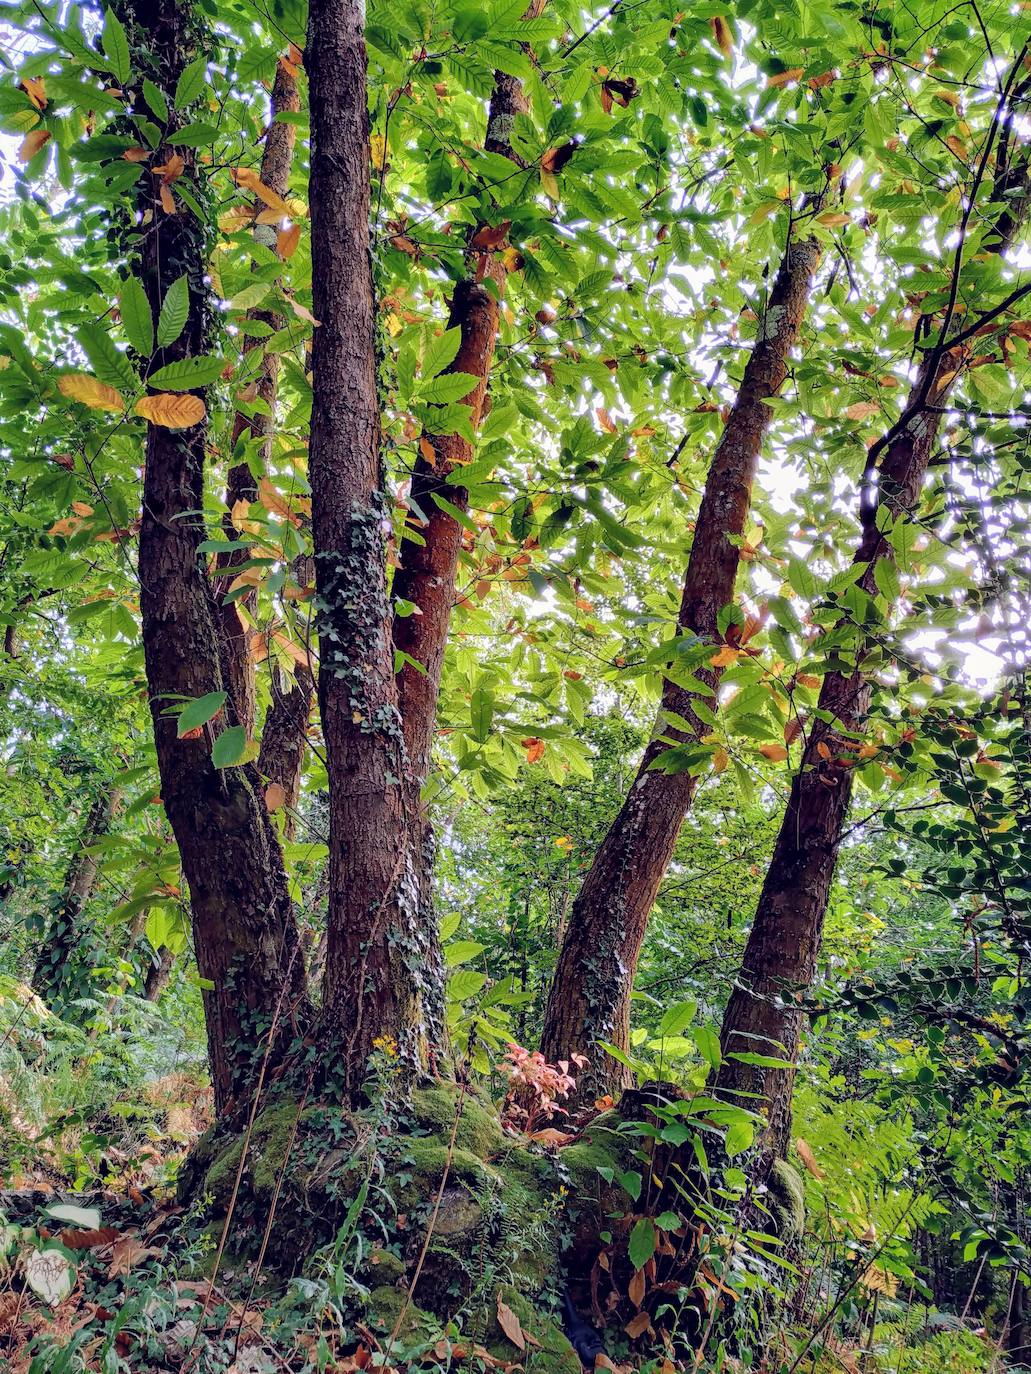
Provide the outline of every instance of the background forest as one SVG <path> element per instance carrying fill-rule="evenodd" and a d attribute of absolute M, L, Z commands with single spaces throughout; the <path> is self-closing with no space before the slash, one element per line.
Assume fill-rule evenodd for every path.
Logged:
<path fill-rule="evenodd" d="M 1031 988 L 1031 564 L 1031 8 L 976 0 L 885 1 L 457 0 L 3 0 L 0 88 L 0 1361 L 18 1374 L 405 1370 L 979 1374 L 1031 1367 Z"/>

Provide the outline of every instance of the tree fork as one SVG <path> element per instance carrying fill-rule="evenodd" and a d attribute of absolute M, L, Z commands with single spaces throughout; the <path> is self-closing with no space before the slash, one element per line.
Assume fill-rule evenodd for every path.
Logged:
<path fill-rule="evenodd" d="M 664 683 L 658 724 L 626 799 L 599 848 L 570 914 L 546 1008 L 541 1048 L 549 1062 L 584 1053 L 591 1061 L 579 1077 L 577 1093 L 587 1099 L 628 1086 L 630 1072 L 596 1046 L 606 1040 L 625 1052 L 629 1042 L 630 995 L 649 915 L 699 781 L 687 771 L 667 774 L 654 767 L 667 747 L 658 735 L 686 744 L 699 739 L 712 728 L 693 712 L 694 693 L 668 679 Z M 793 238 L 793 225 L 733 407 L 714 452 L 696 522 L 678 614 L 678 632 L 718 643 L 718 612 L 733 599 L 740 554 L 735 540 L 744 534 L 756 464 L 774 411 L 764 402 L 777 394 L 788 373 L 790 352 L 797 339 L 821 253 L 814 238 Z M 695 672 L 715 694 L 721 673 L 710 665 Z M 673 713 L 690 724 L 689 730 L 665 724 L 663 713 Z"/>
<path fill-rule="evenodd" d="M 304 967 L 279 843 L 253 765 L 216 770 L 210 752 L 217 729 L 236 721 L 235 703 L 229 696 L 223 717 L 206 726 L 197 738 L 180 737 L 169 704 L 223 690 L 218 609 L 197 548 L 205 534 L 202 520 L 206 422 L 179 431 L 148 425 L 139 560 L 143 643 L 163 802 L 176 839 L 190 891 L 197 967 L 205 983 L 204 1002 L 216 1113 L 231 1116 L 252 1085 L 257 1059 L 281 1056 L 290 1038 L 293 1020 L 307 1011 Z M 137 251 L 141 279 L 155 318 L 171 281 L 185 274 L 189 284 L 189 313 L 180 338 L 151 357 L 148 371 L 208 351 L 213 317 L 206 286 L 207 228 L 185 206 L 167 214 L 148 177 L 140 180 L 136 205 L 142 224 Z M 211 47 L 211 36 L 186 0 L 122 0 L 116 7 L 129 33 L 137 76 L 148 75 L 173 108 L 177 80 L 192 56 Z M 202 205 L 208 199 L 191 149 L 183 148 L 184 172 Z M 188 116 L 177 110 L 166 127 L 166 135 Z M 274 1022 L 279 1027 L 275 1045 L 262 1042 Z M 166 161 L 173 149 L 165 145 L 157 153 Z"/>

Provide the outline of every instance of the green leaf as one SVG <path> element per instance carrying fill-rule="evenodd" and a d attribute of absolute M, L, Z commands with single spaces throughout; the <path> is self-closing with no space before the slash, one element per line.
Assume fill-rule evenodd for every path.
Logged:
<path fill-rule="evenodd" d="M 227 694 L 224 690 L 209 693 L 186 704 L 179 713 L 178 720 L 177 733 L 180 738 L 189 731 L 202 726 L 215 717 L 223 708 L 227 699 Z"/>
<path fill-rule="evenodd" d="M 721 1053 L 719 1037 L 710 1026 L 700 1026 L 694 1028 L 691 1033 L 693 1039 L 700 1052 L 712 1069 L 718 1069 L 721 1062 Z"/>
<path fill-rule="evenodd" d="M 446 962 L 449 967 L 453 967 L 476 957 L 484 950 L 485 946 L 479 942 L 464 940 L 466 941 L 457 941 L 449 945 L 444 952 Z"/>
<path fill-rule="evenodd" d="M 455 1001 L 463 1001 L 477 994 L 482 988 L 486 980 L 486 975 L 470 970 L 461 970 L 451 977 L 448 984 L 448 993 L 450 998 Z"/>
<path fill-rule="evenodd" d="M 138 377 L 128 358 L 115 344 L 106 329 L 96 324 L 85 324 L 77 330 L 76 338 L 89 360 L 95 374 L 99 380 L 120 390 L 132 392 L 138 385 Z"/>
<path fill-rule="evenodd" d="M 901 593 L 901 585 L 898 571 L 894 563 L 889 559 L 881 557 L 874 563 L 874 578 L 878 590 L 888 603 L 894 603 L 899 597 Z"/>
<path fill-rule="evenodd" d="M 666 1011 L 662 1017 L 657 1028 L 657 1034 L 661 1037 L 680 1035 L 694 1018 L 698 1004 L 694 1001 L 683 1001 L 675 1004 Z"/>
<path fill-rule="evenodd" d="M 154 330 L 151 308 L 143 287 L 136 278 L 129 278 L 124 283 L 120 297 L 119 306 L 122 323 L 127 337 L 133 348 L 144 357 L 149 357 L 153 350 L 154 342 Z"/>
<path fill-rule="evenodd" d="M 193 103 L 201 94 L 206 84 L 207 59 L 202 55 L 189 64 L 183 71 L 177 83 L 174 98 L 174 104 L 177 110 L 183 110 Z"/>
<path fill-rule="evenodd" d="M 229 727 L 220 734 L 213 744 L 212 753 L 212 761 L 215 767 L 220 769 L 237 765 L 246 761 L 247 746 L 248 742 L 245 729 L 240 725 Z"/>
<path fill-rule="evenodd" d="M 641 1270 L 655 1253 L 657 1243 L 656 1226 L 650 1217 L 641 1217 L 635 1223 L 631 1231 L 628 1244 L 628 1256 L 635 1270 Z"/>
<path fill-rule="evenodd" d="M 122 85 L 128 83 L 131 73 L 131 57 L 126 31 L 117 16 L 111 10 L 106 10 L 102 38 L 103 51 L 108 60 L 108 69 Z"/>
<path fill-rule="evenodd" d="M 472 693 L 471 704 L 471 722 L 473 739 L 478 743 L 486 743 L 489 738 L 494 714 L 495 696 L 494 692 L 485 688 L 478 688 Z"/>
<path fill-rule="evenodd" d="M 724 1141 L 724 1149 L 729 1158 L 741 1153 L 752 1145 L 754 1138 L 755 1131 L 753 1123 L 746 1120 L 734 1122 L 728 1126 Z"/>
<path fill-rule="evenodd" d="M 450 940 L 456 932 L 460 923 L 461 918 L 460 913 L 453 913 L 441 920 L 439 932 L 439 938 L 442 944 Z"/>
<path fill-rule="evenodd" d="M 155 388 L 171 390 L 188 390 L 207 386 L 217 380 L 227 365 L 224 359 L 212 356 L 181 359 L 158 369 L 148 377 L 148 383 Z"/>
<path fill-rule="evenodd" d="M 143 83 L 143 93 L 150 111 L 163 123 L 167 122 L 169 113 L 167 103 L 163 94 L 153 81 L 145 77 Z"/>
<path fill-rule="evenodd" d="M 469 394 L 481 379 L 472 374 L 456 372 L 437 376 L 420 385 L 417 392 L 417 400 L 424 402 L 431 402 L 437 404 L 445 404 L 461 400 Z"/>
<path fill-rule="evenodd" d="M 421 369 L 423 379 L 428 380 L 440 374 L 456 358 L 461 342 L 461 328 L 456 326 L 446 330 L 438 336 L 432 336 L 426 346 Z"/>
<path fill-rule="evenodd" d="M 172 133 L 167 136 L 168 143 L 174 146 L 196 147 L 212 145 L 218 138 L 220 133 L 216 127 L 208 123 L 195 123 L 186 126 L 182 129 Z"/>
<path fill-rule="evenodd" d="M 186 322 L 189 310 L 189 287 L 187 277 L 183 274 L 169 287 L 162 302 L 157 327 L 157 347 L 167 347 L 179 337 Z"/>

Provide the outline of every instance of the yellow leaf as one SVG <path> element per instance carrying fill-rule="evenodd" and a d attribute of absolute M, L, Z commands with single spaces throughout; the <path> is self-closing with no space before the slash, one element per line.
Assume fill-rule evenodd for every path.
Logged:
<path fill-rule="evenodd" d="M 761 745 L 759 751 L 762 755 L 771 761 L 780 761 L 785 760 L 788 756 L 788 749 L 782 745 L 774 743 Z"/>
<path fill-rule="evenodd" d="M 727 768 L 729 761 L 729 755 L 726 749 L 719 747 L 713 752 L 712 759 L 712 763 L 713 769 L 716 774 L 720 774 Z"/>
<path fill-rule="evenodd" d="M 387 150 L 385 138 L 379 134 L 373 134 L 370 138 L 370 153 L 373 168 L 378 171 L 384 171 L 387 167 Z"/>
<path fill-rule="evenodd" d="M 50 132 L 42 128 L 37 128 L 27 133 L 19 148 L 18 157 L 20 162 L 27 163 L 40 151 L 51 138 Z"/>
<path fill-rule="evenodd" d="M 155 425 L 172 429 L 187 428 L 202 422 L 206 415 L 205 404 L 201 398 L 188 393 L 161 393 L 142 398 L 136 403 L 135 412 Z"/>
<path fill-rule="evenodd" d="M 714 40 L 724 56 L 731 57 L 733 50 L 733 34 L 730 26 L 725 17 L 711 17 L 709 21 Z"/>
<path fill-rule="evenodd" d="M 713 656 L 709 660 L 711 666 L 717 668 L 723 668 L 733 666 L 737 661 L 740 651 L 728 645 L 722 648 Z"/>
<path fill-rule="evenodd" d="M 113 411 L 119 413 L 125 410 L 125 402 L 118 391 L 88 374 L 74 373 L 58 377 L 58 387 L 62 394 L 91 408 Z"/>
<path fill-rule="evenodd" d="M 542 168 L 540 174 L 541 186 L 546 195 L 556 204 L 559 202 L 560 196 L 557 178 L 551 173 L 547 172 Z"/>
<path fill-rule="evenodd" d="M 257 172 L 248 168 L 236 168 L 230 172 L 237 187 L 250 191 L 265 204 L 285 218 L 290 218 L 290 209 L 283 197 L 262 182 Z"/>
<path fill-rule="evenodd" d="M 279 232 L 277 236 L 277 252 L 282 259 L 289 259 L 297 249 L 301 235 L 301 226 L 295 223 Z"/>
<path fill-rule="evenodd" d="M 47 101 L 44 78 L 24 77 L 20 84 L 27 94 L 33 106 L 40 111 L 44 110 L 47 106 Z"/>

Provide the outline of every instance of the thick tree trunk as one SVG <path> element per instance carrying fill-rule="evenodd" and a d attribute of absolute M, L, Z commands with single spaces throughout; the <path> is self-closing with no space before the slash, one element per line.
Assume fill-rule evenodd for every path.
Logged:
<path fill-rule="evenodd" d="M 218 564 L 220 579 L 216 587 L 223 640 L 223 673 L 239 719 L 250 737 L 255 729 L 256 697 L 255 663 L 249 651 L 249 630 L 237 611 L 239 605 L 252 614 L 257 602 L 256 591 L 250 590 L 237 602 L 223 601 L 236 569 L 248 557 L 247 551 L 219 555 Z M 282 59 L 278 65 L 271 95 L 270 123 L 266 132 L 260 170 L 261 182 L 283 199 L 287 195 L 297 127 L 291 122 L 277 122 L 278 113 L 300 111 L 300 101 L 296 78 L 290 65 Z M 256 398 L 268 407 L 268 414 L 260 411 L 249 417 L 237 411 L 232 432 L 231 447 L 234 453 L 238 440 L 261 440 L 261 460 L 266 470 L 271 456 L 280 362 L 278 353 L 264 350 L 257 379 Z M 228 538 L 238 538 L 231 516 L 238 502 L 254 502 L 258 496 L 258 487 L 250 463 L 235 463 L 228 473 L 224 526 Z M 254 224 L 254 238 L 272 251 L 277 247 L 277 226 Z M 282 316 L 255 307 L 247 316 L 276 330 L 283 326 Z M 246 336 L 244 346 L 246 351 L 262 347 L 262 339 Z M 256 214 L 267 207 L 258 198 L 253 205 Z"/>
<path fill-rule="evenodd" d="M 384 491 L 376 375 L 376 315 L 369 242 L 370 159 L 362 0 L 314 0 L 310 6 L 307 50 L 312 134 L 311 197 L 314 313 L 321 323 L 315 331 L 312 360 L 314 393 L 309 457 L 316 573 L 315 609 L 320 651 L 319 696 L 330 787 L 329 896 L 324 1022 L 346 1089 L 359 1090 L 375 1040 L 396 1039 L 403 1059 L 414 1068 L 425 1062 L 424 998 L 429 940 L 419 921 L 418 783 L 407 755 L 398 706 L 384 547 L 390 524 L 390 503 Z"/>
<path fill-rule="evenodd" d="M 90 808 L 67 872 L 59 906 L 48 926 L 33 973 L 32 986 L 45 1002 L 55 1005 L 64 1000 L 69 991 L 70 963 L 80 939 L 82 913 L 94 889 L 97 873 L 97 861 L 86 851 L 108 832 L 120 804 L 121 795 L 118 788 L 102 785 Z"/>
<path fill-rule="evenodd" d="M 237 721 L 231 696 L 222 717 L 204 727 L 197 737 L 178 737 L 176 718 L 166 714 L 170 703 L 224 690 L 220 654 L 219 611 L 196 547 L 205 535 L 201 517 L 206 424 L 180 430 L 148 426 L 139 563 L 144 650 L 163 800 L 179 849 L 190 891 L 198 972 L 205 981 L 204 999 L 216 1112 L 225 1116 L 248 1091 L 264 1054 L 277 1057 L 289 1040 L 292 1018 L 306 1003 L 304 968 L 280 850 L 254 766 L 215 769 L 210 755 L 213 738 L 222 725 Z M 206 285 L 206 229 L 183 204 L 171 215 L 161 205 L 154 178 L 142 178 L 138 202 L 145 227 L 140 235 L 139 270 L 155 318 L 168 287 L 185 272 L 189 283 L 189 318 L 179 339 L 153 356 L 150 370 L 182 358 L 206 354 L 211 344 L 211 314 Z M 191 57 L 210 48 L 211 38 L 187 3 L 123 0 L 117 7 L 135 40 L 136 76 L 149 76 L 172 104 L 177 80 Z M 192 149 L 180 148 L 186 180 L 196 176 Z M 185 123 L 189 116 L 178 110 L 173 118 Z"/>
<path fill-rule="evenodd" d="M 723 1061 L 714 1082 L 718 1092 L 754 1110 L 764 1109 L 768 1124 L 763 1134 L 760 1170 L 787 1151 L 791 1126 L 791 1102 L 803 1017 L 796 1003 L 813 982 L 838 850 L 851 799 L 857 745 L 848 733 L 862 730 L 872 691 L 864 674 L 862 630 L 856 626 L 853 648 L 835 651 L 841 667 L 825 675 L 819 699 L 761 893 L 736 983 L 726 1008 L 721 1033 Z M 893 556 L 884 525 L 909 516 L 917 506 L 942 421 L 944 401 L 967 354 L 960 348 L 937 355 L 932 350 L 919 369 L 905 409 L 909 419 L 886 445 L 880 464 L 875 498 L 861 507 L 862 535 L 852 563 L 865 569 L 857 585 L 874 597 L 876 564 Z M 1012 197 L 987 245 L 1004 253 L 1027 213 L 1026 196 L 1019 202 Z M 1028 167 L 1024 159 L 1011 171 L 1000 170 L 996 186 L 1028 186 Z M 750 1053 L 783 1059 L 786 1069 L 743 1063 L 736 1055 Z M 848 635 L 851 622 L 846 614 L 831 633 Z"/>
<path fill-rule="evenodd" d="M 659 724 L 622 807 L 599 848 L 570 913 L 547 1005 L 541 1048 L 549 1062 L 584 1053 L 590 1061 L 580 1076 L 577 1092 L 582 1098 L 615 1091 L 629 1083 L 629 1073 L 597 1045 L 606 1040 L 625 1052 L 629 1038 L 630 995 L 648 918 L 698 782 L 688 771 L 667 774 L 652 767 L 667 746 L 657 738 L 660 733 L 681 743 L 699 739 L 712 729 L 693 712 L 694 693 L 667 679 L 663 691 Z M 790 235 L 733 408 L 713 456 L 696 522 L 683 590 L 677 629 L 717 644 L 719 611 L 733 599 L 740 552 L 736 541 L 744 533 L 756 464 L 773 412 L 764 402 L 777 393 L 785 379 L 819 260 L 819 249 L 814 239 L 793 240 Z M 716 667 L 694 671 L 715 693 L 721 673 Z M 690 723 L 690 730 L 674 728 L 663 720 L 668 711 Z"/>

